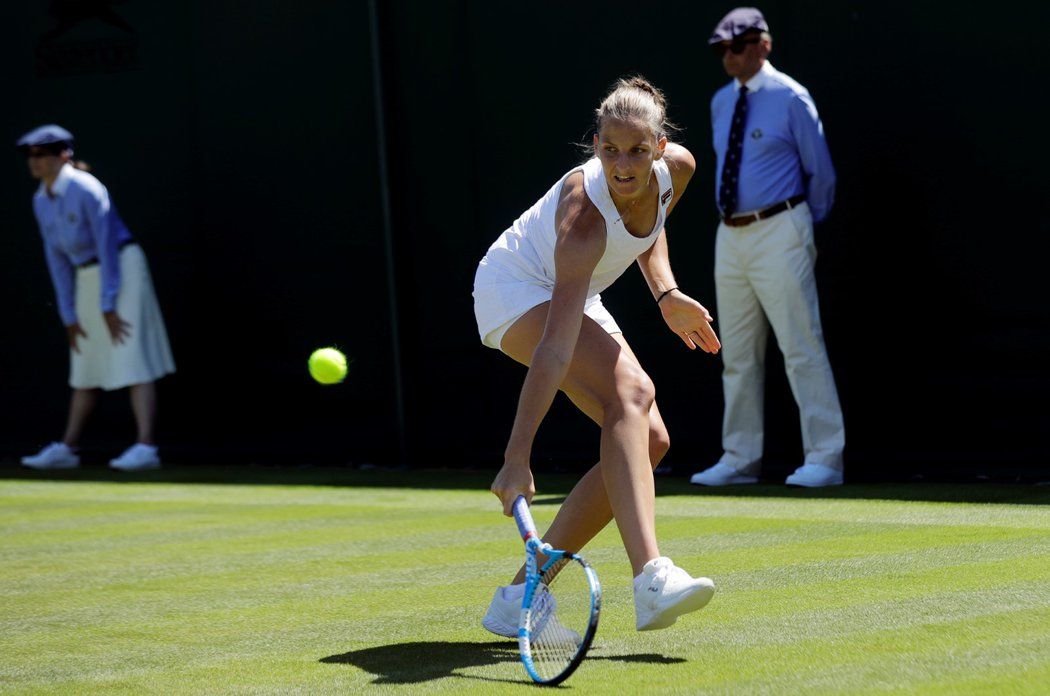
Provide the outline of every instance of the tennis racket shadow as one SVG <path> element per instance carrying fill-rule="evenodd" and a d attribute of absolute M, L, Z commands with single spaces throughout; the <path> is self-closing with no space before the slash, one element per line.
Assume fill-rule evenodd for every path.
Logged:
<path fill-rule="evenodd" d="M 461 674 L 457 671 L 466 668 L 490 666 L 505 663 L 521 664 L 517 642 L 505 640 L 484 642 L 426 641 L 399 643 L 377 646 L 321 658 L 319 662 L 327 664 L 348 664 L 374 675 L 373 684 L 413 684 L 451 677 L 520 684 L 524 679 L 508 679 Z M 660 664 L 670 664 L 687 662 L 682 658 L 651 654 L 604 655 L 599 652 L 588 654 L 585 663 L 594 660 Z"/>

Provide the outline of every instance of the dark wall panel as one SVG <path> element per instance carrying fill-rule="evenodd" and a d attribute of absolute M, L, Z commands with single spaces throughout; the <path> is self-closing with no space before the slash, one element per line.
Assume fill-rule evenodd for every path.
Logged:
<path fill-rule="evenodd" d="M 61 18 L 48 14 L 49 3 L 19 4 L 20 18 L 6 27 L 7 76 L 17 100 L 0 115 L 0 133 L 10 141 L 37 123 L 55 121 L 72 129 L 79 139 L 78 155 L 88 159 L 148 252 L 179 372 L 161 382 L 160 436 L 170 455 L 193 458 L 315 456 L 360 459 L 385 457 L 395 436 L 382 237 L 367 6 L 362 2 L 179 3 L 160 5 L 134 0 L 114 5 L 113 12 L 134 31 L 115 26 L 103 16 L 87 16 L 54 41 L 59 47 L 91 40 L 131 43 L 138 51 L 135 62 L 105 73 L 92 63 L 64 74 L 40 76 L 33 53 Z M 4 403 L 22 405 L 5 420 L 0 446 L 21 450 L 57 436 L 64 415 L 66 354 L 29 202 L 33 186 L 13 152 L 2 172 L 5 267 L 2 295 L 21 328 L 3 340 Z M 309 380 L 304 363 L 312 348 L 334 342 L 350 354 L 352 378 L 344 387 L 323 389 Z M 123 395 L 108 397 L 84 445 L 105 449 L 123 444 L 133 433 Z"/>
<path fill-rule="evenodd" d="M 0 135 L 11 140 L 33 125 L 52 120 L 67 124 L 148 251 L 180 371 L 162 384 L 162 438 L 185 461 L 225 457 L 394 461 L 397 443 L 367 2 L 157 3 L 129 0 L 111 5 L 120 22 L 83 16 L 62 33 L 51 9 L 78 3 L 15 4 L 0 47 L 9 104 L 0 114 Z M 1023 470 L 1044 465 L 1050 451 L 1037 434 L 1050 428 L 1044 396 L 1050 386 L 1047 282 L 1038 250 L 1049 230 L 1039 207 L 1046 184 L 1045 100 L 1038 99 L 1045 4 L 1029 2 L 1011 11 L 1018 25 L 994 30 L 989 8 L 898 2 L 775 1 L 762 6 L 774 34 L 773 64 L 809 88 L 820 110 L 840 179 L 833 217 L 817 229 L 818 269 L 825 333 L 847 420 L 847 464 L 857 476 L 906 478 L 917 472 Z M 499 464 L 524 370 L 477 341 L 470 293 L 476 263 L 492 240 L 584 154 L 576 145 L 589 139 L 594 108 L 616 77 L 641 72 L 668 93 L 671 115 L 700 166 L 667 231 L 679 283 L 713 310 L 714 160 L 709 131 L 709 98 L 727 79 L 705 45 L 711 27 L 731 7 L 680 1 L 647 8 L 629 2 L 520 4 L 397 0 L 378 4 L 409 450 L 413 465 Z M 14 154 L 2 169 L 0 301 L 9 320 L 0 336 L 0 386 L 5 406 L 0 448 L 12 454 L 56 436 L 65 411 L 65 351 L 29 203 L 33 186 Z M 705 466 L 719 456 L 722 403 L 719 359 L 686 351 L 664 326 L 636 269 L 603 296 L 654 380 L 673 443 L 669 461 L 682 472 Z M 788 471 L 801 459 L 797 415 L 775 347 L 769 349 L 767 472 Z M 536 459 L 579 468 L 597 457 L 598 430 L 560 399 L 538 436 Z M 352 355 L 351 378 L 339 388 L 322 389 L 307 379 L 303 365 L 310 348 L 336 342 Z M 123 444 L 132 430 L 122 396 L 109 399 L 89 440 L 99 450 Z"/>

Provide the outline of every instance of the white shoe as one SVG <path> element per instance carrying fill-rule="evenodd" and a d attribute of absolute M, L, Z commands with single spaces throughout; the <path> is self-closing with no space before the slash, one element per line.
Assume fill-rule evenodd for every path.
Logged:
<path fill-rule="evenodd" d="M 481 623 L 484 628 L 494 634 L 511 638 L 517 638 L 521 607 L 524 590 L 524 583 L 497 588 L 492 601 Z"/>
<path fill-rule="evenodd" d="M 161 465 L 156 446 L 137 443 L 126 450 L 123 454 L 108 463 L 111 468 L 123 471 L 140 471 L 158 469 Z"/>
<path fill-rule="evenodd" d="M 666 557 L 659 557 L 648 562 L 641 573 L 634 580 L 634 591 L 636 614 L 636 628 L 640 631 L 660 629 L 672 625 L 681 615 L 701 609 L 712 599 L 715 589 L 713 581 L 705 577 L 694 578 Z"/>
<path fill-rule="evenodd" d="M 843 471 L 818 464 L 805 464 L 784 480 L 787 485 L 807 487 L 819 487 L 839 485 L 843 485 Z"/>
<path fill-rule="evenodd" d="M 482 626 L 494 634 L 510 638 L 518 638 L 519 624 L 525 584 L 521 583 L 498 588 L 482 621 Z M 548 643 L 579 643 L 581 639 L 579 634 L 561 624 L 555 614 L 557 604 L 553 596 L 545 591 L 539 591 L 534 598 L 535 605 L 532 611 L 532 635 L 537 635 L 547 629 L 544 640 Z"/>
<path fill-rule="evenodd" d="M 54 470 L 78 468 L 81 459 L 66 444 L 59 442 L 52 442 L 35 455 L 21 457 L 21 465 L 38 470 Z"/>
<path fill-rule="evenodd" d="M 757 477 L 743 474 L 738 470 L 727 464 L 720 462 L 713 466 L 692 476 L 689 483 L 710 486 L 719 486 L 739 484 L 752 484 L 758 481 Z"/>

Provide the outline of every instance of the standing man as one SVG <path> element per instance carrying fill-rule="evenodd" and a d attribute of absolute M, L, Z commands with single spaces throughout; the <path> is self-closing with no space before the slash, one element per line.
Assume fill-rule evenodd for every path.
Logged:
<path fill-rule="evenodd" d="M 825 219 L 833 203 L 835 174 L 815 105 L 806 89 L 767 62 L 772 40 L 764 16 L 755 8 L 736 8 L 720 21 L 708 42 L 733 81 L 719 90 L 711 100 L 713 141 L 717 157 L 716 196 L 722 219 L 717 231 L 715 261 L 718 319 L 723 348 L 725 409 L 723 425 L 723 456 L 715 465 L 693 476 L 690 483 L 713 486 L 756 482 L 762 460 L 765 357 L 770 324 L 785 359 L 786 372 L 800 412 L 805 461 L 785 482 L 790 485 L 813 487 L 843 484 L 844 423 L 822 333 L 814 272 L 816 255 L 812 224 Z"/>

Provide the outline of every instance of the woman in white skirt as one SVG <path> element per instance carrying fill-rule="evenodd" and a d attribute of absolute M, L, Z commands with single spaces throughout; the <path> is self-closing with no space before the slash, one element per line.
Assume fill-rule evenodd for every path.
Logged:
<path fill-rule="evenodd" d="M 593 159 L 569 171 L 492 245 L 478 267 L 474 288 L 475 311 L 482 342 L 528 367 L 502 466 L 491 487 L 508 517 L 519 494 L 530 500 L 535 492 L 530 460 L 535 434 L 559 389 L 601 427 L 600 462 L 583 476 L 561 507 L 544 540 L 557 548 L 578 551 L 614 518 L 631 562 L 637 630 L 669 627 L 680 615 L 703 608 L 715 592 L 709 578 L 695 578 L 660 554 L 655 535 L 653 471 L 669 448 L 669 438 L 654 398 L 654 387 L 598 295 L 636 260 L 668 327 L 690 348 L 716 354 L 720 347 L 706 309 L 678 289 L 670 266 L 664 224 L 695 171 L 695 160 L 686 148 L 668 142 L 664 96 L 642 77 L 620 80 L 597 109 Z M 482 623 L 490 632 L 515 638 L 525 573 L 519 572 L 510 585 L 498 588 Z"/>
<path fill-rule="evenodd" d="M 79 467 L 78 444 L 85 422 L 95 406 L 100 389 L 108 391 L 129 387 L 131 404 L 137 427 L 137 442 L 109 464 L 113 468 L 126 471 L 152 469 L 160 466 L 154 435 L 157 399 L 154 381 L 175 370 L 167 335 L 144 254 L 112 205 L 106 188 L 82 164 L 72 162 L 72 133 L 56 125 L 44 125 L 28 133 L 16 145 L 26 154 L 31 175 L 41 183 L 33 199 L 33 208 L 43 238 L 45 254 L 70 348 L 70 385 L 73 390 L 66 430 L 62 441 L 51 443 L 36 455 L 22 458 L 22 465 L 38 469 L 58 469 Z"/>

